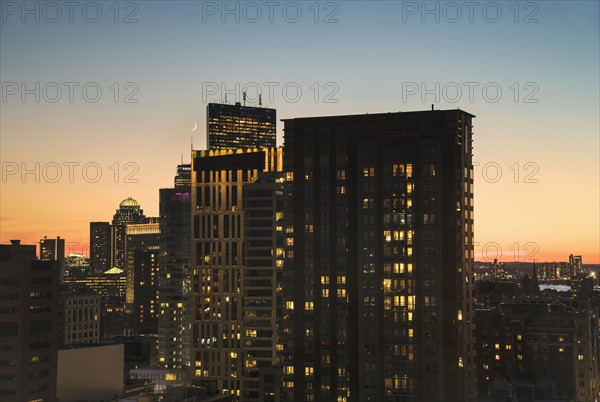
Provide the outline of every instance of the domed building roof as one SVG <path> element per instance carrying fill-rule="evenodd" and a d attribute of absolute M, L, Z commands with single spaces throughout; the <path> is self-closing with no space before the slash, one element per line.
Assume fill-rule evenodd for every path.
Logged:
<path fill-rule="evenodd" d="M 130 197 L 128 197 L 128 198 L 122 201 L 119 206 L 122 208 L 123 207 L 139 207 L 139 203 L 134 199 Z"/>

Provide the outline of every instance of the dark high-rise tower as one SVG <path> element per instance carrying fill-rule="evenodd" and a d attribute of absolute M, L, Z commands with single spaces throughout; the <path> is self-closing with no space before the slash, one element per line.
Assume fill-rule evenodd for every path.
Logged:
<path fill-rule="evenodd" d="M 111 227 L 109 222 L 90 222 L 90 266 L 92 273 L 96 274 L 105 272 L 111 268 Z"/>
<path fill-rule="evenodd" d="M 191 287 L 191 170 L 191 164 L 177 166 L 177 175 L 174 181 L 174 188 L 160 189 L 160 218 L 159 263 L 160 267 L 159 286 L 158 346 L 158 356 L 161 367 L 168 369 L 183 376 L 190 363 L 189 349 L 190 345 L 190 321 L 189 298 Z"/>
<path fill-rule="evenodd" d="M 10 245 L 0 245 L 0 343 L 1 347 L 0 360 L 0 401 L 28 401 L 35 400 L 56 401 L 57 356 L 59 313 L 59 264 L 58 260 L 36 261 L 36 245 L 21 245 L 19 240 L 12 240 Z"/>
<path fill-rule="evenodd" d="M 234 105 L 210 103 L 207 106 L 207 149 L 227 149 L 248 148 L 275 147 L 276 143 L 276 110 L 267 108 L 243 106 L 239 102 Z"/>
<path fill-rule="evenodd" d="M 285 121 L 284 171 L 285 177 L 284 242 L 283 381 L 285 401 L 351 401 L 474 402 L 476 384 L 472 295 L 473 271 L 473 206 L 472 115 L 458 109 L 452 110 L 291 119 Z"/>

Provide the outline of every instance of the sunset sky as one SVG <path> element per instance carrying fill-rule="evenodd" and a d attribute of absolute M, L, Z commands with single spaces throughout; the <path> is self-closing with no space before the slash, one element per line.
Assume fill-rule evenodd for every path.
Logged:
<path fill-rule="evenodd" d="M 93 24 L 96 9 L 75 9 L 70 23 L 66 7 L 59 19 L 55 10 L 41 8 L 39 20 L 3 4 L 0 31 L 0 70 L 2 97 L 0 122 L 2 174 L 0 198 L 0 242 L 18 239 L 31 244 L 44 237 L 62 236 L 77 253 L 89 242 L 89 221 L 110 221 L 120 201 L 129 196 L 138 200 L 147 216 L 158 216 L 158 189 L 171 186 L 177 163 L 189 162 L 191 136 L 196 149 L 205 148 L 205 104 L 224 100 L 221 82 L 229 90 L 228 101 L 241 100 L 241 87 L 248 86 L 249 105 L 256 104 L 257 87 L 261 89 L 263 105 L 277 109 L 277 118 L 422 110 L 460 108 L 474 115 L 475 201 L 476 253 L 482 258 L 482 249 L 495 254 L 492 242 L 502 248 L 500 259 L 508 263 L 529 255 L 539 261 L 566 261 L 569 254 L 583 255 L 583 263 L 600 263 L 599 52 L 599 1 L 519 2 L 481 2 L 471 13 L 462 1 L 460 15 L 442 3 L 427 2 L 437 15 L 422 13 L 423 2 L 277 2 L 271 16 L 267 8 L 258 10 L 229 3 L 232 13 L 222 13 L 223 2 L 156 1 L 120 3 L 120 10 L 110 9 L 112 2 L 96 2 L 103 15 Z M 39 184 L 34 173 L 21 176 L 23 166 L 33 171 L 39 162 Z M 282 123 L 278 122 L 278 144 L 283 145 Z M 62 175 L 56 179 L 56 166 L 61 167 Z M 103 90 L 95 103 L 96 88 Z M 70 103 L 69 84 L 74 92 Z"/>

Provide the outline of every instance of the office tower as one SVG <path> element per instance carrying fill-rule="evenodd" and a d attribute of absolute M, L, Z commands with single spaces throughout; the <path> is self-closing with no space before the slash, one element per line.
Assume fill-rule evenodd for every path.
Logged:
<path fill-rule="evenodd" d="M 12 240 L 10 245 L 0 245 L 0 322 L 0 401 L 28 401 L 33 400 L 56 401 L 57 345 L 57 333 L 59 318 L 58 314 L 59 274 L 59 262 L 55 260 L 49 261 L 36 261 L 36 245 L 21 245 L 19 240 Z"/>
<path fill-rule="evenodd" d="M 90 264 L 92 273 L 97 274 L 105 272 L 111 268 L 111 227 L 109 222 L 90 222 Z"/>
<path fill-rule="evenodd" d="M 100 296 L 90 289 L 84 289 L 76 291 L 65 291 L 60 294 L 60 315 L 59 338 L 62 345 L 87 344 L 99 343 L 100 337 Z"/>
<path fill-rule="evenodd" d="M 209 150 L 214 149 L 226 149 L 276 147 L 276 110 L 267 108 L 243 106 L 238 102 L 234 105 L 210 103 L 207 106 L 207 147 Z"/>
<path fill-rule="evenodd" d="M 192 354 L 195 382 L 226 395 L 234 395 L 243 401 L 258 399 L 259 368 L 276 364 L 276 333 L 274 325 L 276 315 L 275 284 L 277 228 L 273 225 L 276 219 L 275 204 L 276 190 L 272 183 L 276 182 L 282 171 L 282 148 L 259 149 L 195 151 L 192 161 L 192 250 L 193 277 Z"/>
<path fill-rule="evenodd" d="M 191 285 L 191 165 L 178 165 L 173 188 L 161 189 L 159 206 L 160 214 L 159 266 L 160 264 L 159 287 L 158 346 L 159 363 L 163 369 L 171 369 L 180 376 L 175 376 L 179 381 L 190 364 L 190 319 L 189 300 Z"/>
<path fill-rule="evenodd" d="M 126 226 L 130 224 L 142 224 L 148 222 L 138 202 L 130 197 L 120 203 L 119 207 L 113 217 L 111 229 L 111 263 L 112 267 L 116 267 L 125 270 L 127 266 L 126 243 Z"/>
<path fill-rule="evenodd" d="M 476 384 L 472 302 L 473 264 L 473 212 L 472 115 L 458 109 L 452 110 L 291 119 L 285 121 L 284 171 L 286 181 L 284 219 L 285 260 L 284 265 L 283 368 L 284 400 L 391 401 L 429 402 L 474 401 Z"/>
<path fill-rule="evenodd" d="M 55 239 L 47 239 L 46 237 L 40 240 L 40 260 L 45 261 L 59 261 L 60 278 L 63 279 L 65 272 L 65 240 L 60 238 L 60 235 Z"/>
<path fill-rule="evenodd" d="M 128 306 L 133 315 L 132 328 L 136 334 L 157 334 L 158 330 L 157 320 L 158 312 L 159 247 L 159 240 L 160 230 L 158 218 L 148 218 L 149 223 L 135 224 L 127 224 L 126 229 L 127 282 L 126 301 Z"/>

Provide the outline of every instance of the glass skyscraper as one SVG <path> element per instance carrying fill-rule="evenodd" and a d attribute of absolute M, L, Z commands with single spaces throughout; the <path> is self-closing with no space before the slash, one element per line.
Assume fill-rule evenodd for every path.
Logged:
<path fill-rule="evenodd" d="M 272 147 L 276 147 L 276 110 L 267 108 L 243 106 L 238 101 L 235 105 L 210 103 L 207 106 L 207 149 L 228 149 L 249 148 Z"/>

